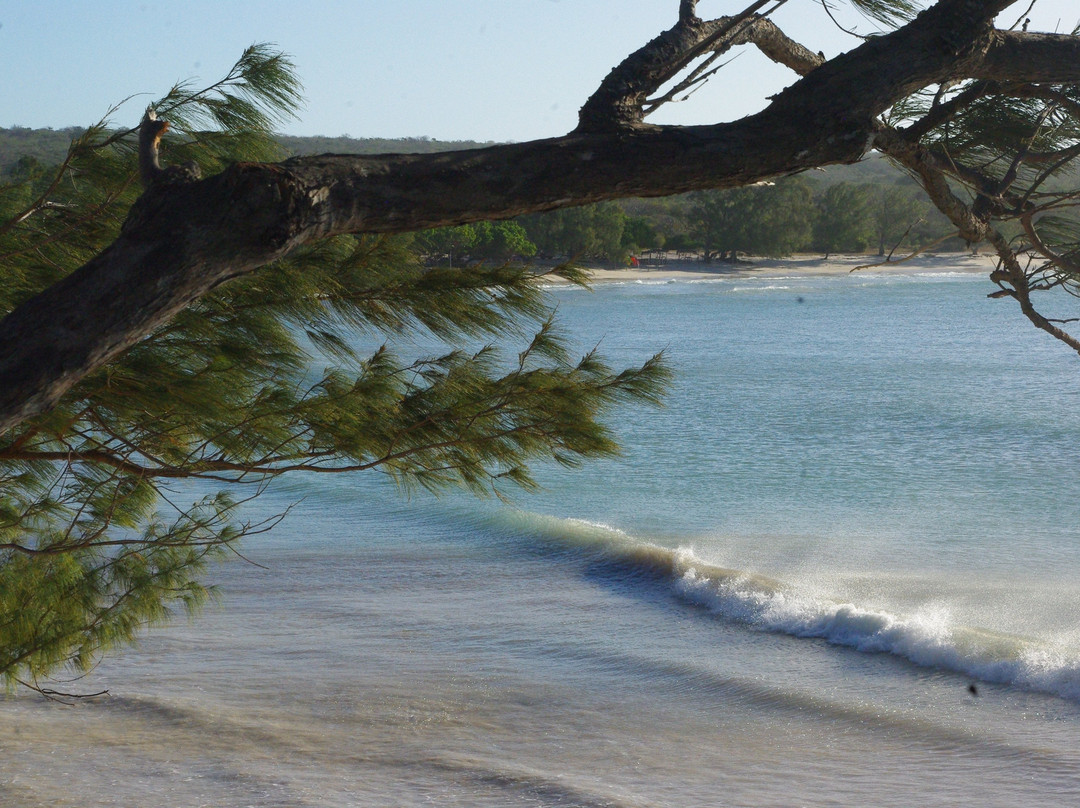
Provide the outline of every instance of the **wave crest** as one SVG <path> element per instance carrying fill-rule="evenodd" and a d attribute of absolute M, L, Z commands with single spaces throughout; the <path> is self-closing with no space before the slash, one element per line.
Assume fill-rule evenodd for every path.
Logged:
<path fill-rule="evenodd" d="M 869 653 L 890 653 L 916 664 L 962 674 L 984 681 L 1010 685 L 1080 700 L 1080 658 L 1075 649 L 1036 639 L 959 624 L 942 608 L 928 608 L 907 614 L 829 598 L 794 584 L 751 572 L 714 565 L 695 555 L 689 547 L 672 548 L 642 540 L 614 527 L 600 523 L 518 512 L 515 522 L 525 531 L 568 548 L 597 553 L 607 560 L 630 566 L 632 570 L 665 576 L 673 595 L 728 620 L 736 621 L 756 629 L 815 639 Z"/>

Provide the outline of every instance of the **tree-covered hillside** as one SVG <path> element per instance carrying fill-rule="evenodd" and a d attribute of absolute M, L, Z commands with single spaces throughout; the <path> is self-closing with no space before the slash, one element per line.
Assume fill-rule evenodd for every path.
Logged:
<path fill-rule="evenodd" d="M 418 154 L 477 148 L 493 144 L 473 141 L 440 141 L 425 137 L 391 138 L 354 138 L 346 135 L 335 137 L 277 135 L 276 139 L 284 149 L 287 156 L 300 156 L 326 153 L 347 154 L 414 153 Z M 7 174 L 21 158 L 30 157 L 45 165 L 57 165 L 64 159 L 73 138 L 83 134 L 86 128 L 74 126 L 61 129 L 35 129 L 16 126 L 9 128 L 0 128 L 0 174 Z"/>
<path fill-rule="evenodd" d="M 72 140 L 84 132 L 86 128 L 73 126 L 62 129 L 36 129 L 16 126 L 9 128 L 0 128 L 0 174 L 9 174 L 13 166 L 21 159 L 30 158 L 46 165 L 59 164 L 67 153 Z"/>

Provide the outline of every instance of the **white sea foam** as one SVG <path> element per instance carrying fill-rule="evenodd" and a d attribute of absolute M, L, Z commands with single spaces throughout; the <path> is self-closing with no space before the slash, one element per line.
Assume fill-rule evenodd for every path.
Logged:
<path fill-rule="evenodd" d="M 930 606 L 908 614 L 832 598 L 802 586 L 748 571 L 717 566 L 698 557 L 688 548 L 674 549 L 635 538 L 626 531 L 601 523 L 520 513 L 520 526 L 568 546 L 598 552 L 614 561 L 640 566 L 643 571 L 661 572 L 669 576 L 673 593 L 679 598 L 705 608 L 722 617 L 762 630 L 821 640 L 865 652 L 893 654 L 921 666 L 953 671 L 984 681 L 1016 686 L 1080 701 L 1080 655 L 1076 647 L 960 624 L 946 609 Z"/>
<path fill-rule="evenodd" d="M 756 284 L 741 286 L 733 286 L 729 291 L 732 293 L 781 291 L 790 291 L 796 287 L 788 284 L 770 283 L 761 282 Z M 806 284 L 804 288 L 810 288 Z"/>
<path fill-rule="evenodd" d="M 1032 639 L 956 624 L 945 611 L 935 610 L 903 615 L 863 605 L 826 599 L 800 592 L 798 588 L 752 575 L 720 570 L 684 557 L 673 566 L 675 591 L 682 597 L 723 616 L 765 630 L 819 639 L 865 652 L 892 653 L 917 664 L 962 673 L 985 681 L 1016 685 L 1076 699 L 1080 697 L 1080 658 L 1074 652 Z"/>

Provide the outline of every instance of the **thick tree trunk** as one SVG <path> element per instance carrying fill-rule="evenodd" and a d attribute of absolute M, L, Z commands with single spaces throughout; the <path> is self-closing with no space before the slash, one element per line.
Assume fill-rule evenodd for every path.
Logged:
<path fill-rule="evenodd" d="M 137 202 L 118 240 L 85 266 L 9 314 L 0 324 L 0 432 L 52 406 L 74 383 L 168 321 L 175 313 L 218 284 L 266 265 L 302 243 L 344 232 L 400 232 L 517 215 L 623 197 L 667 195 L 699 189 L 734 187 L 813 167 L 858 161 L 873 145 L 879 113 L 917 89 L 951 79 L 982 77 L 1020 81 L 1080 81 L 1080 45 L 1075 38 L 996 32 L 989 25 L 1005 0 L 943 0 L 906 26 L 816 67 L 814 58 L 789 46 L 765 25 L 761 36 L 805 76 L 774 99 L 763 112 L 739 121 L 699 127 L 656 127 L 642 124 L 634 112 L 691 48 L 720 46 L 708 38 L 724 32 L 722 21 L 703 23 L 692 15 L 694 4 L 684 0 L 679 24 L 618 67 L 583 109 L 580 128 L 566 137 L 471 151 L 424 155 L 326 156 L 294 159 L 280 164 L 238 164 L 217 176 L 186 184 L 155 185 Z M 674 47 L 658 56 L 647 48 L 665 48 Z M 626 82 L 635 69 L 643 80 Z"/>

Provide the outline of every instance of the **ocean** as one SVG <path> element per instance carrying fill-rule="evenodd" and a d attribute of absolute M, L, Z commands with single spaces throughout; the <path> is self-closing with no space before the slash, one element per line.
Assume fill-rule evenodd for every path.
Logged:
<path fill-rule="evenodd" d="M 66 708 L 23 692 L 0 700 L 0 804 L 15 806 L 612 806 L 1075 806 L 1080 800 L 1080 360 L 1031 326 L 1012 303 L 985 297 L 994 288 L 983 275 L 916 267 L 829 277 L 767 273 L 551 289 L 559 320 L 582 352 L 595 346 L 619 368 L 665 349 L 678 375 L 664 409 L 625 407 L 612 416 L 625 454 L 578 470 L 539 468 L 543 490 L 505 503 L 456 494 L 404 496 L 379 474 L 283 479 L 258 501 L 256 517 L 298 502 L 282 526 L 243 545 L 246 557 L 214 569 L 221 600 L 196 619 L 149 631 L 138 647 L 106 659 L 74 688 L 111 694 Z M 1050 313 L 1068 317 L 1076 302 L 1063 295 Z"/>

